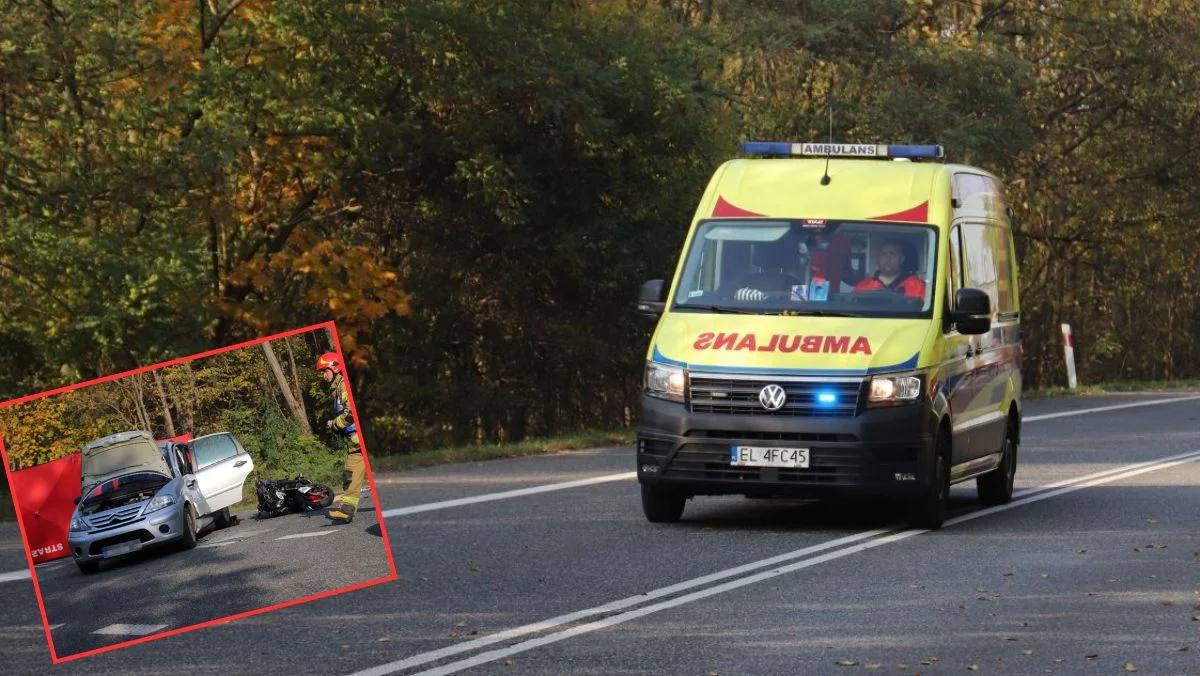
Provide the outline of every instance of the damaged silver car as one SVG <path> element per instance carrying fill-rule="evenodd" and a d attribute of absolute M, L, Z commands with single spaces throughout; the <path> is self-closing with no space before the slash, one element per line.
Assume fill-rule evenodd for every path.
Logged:
<path fill-rule="evenodd" d="M 194 548 L 201 530 L 210 526 L 223 527 L 230 524 L 229 507 L 240 501 L 245 480 L 255 466 L 251 457 L 230 433 L 220 433 L 199 437 L 187 443 L 171 442 L 156 443 L 152 435 L 142 430 L 115 434 L 90 443 L 83 449 L 81 461 L 81 493 L 71 520 L 68 546 L 78 567 L 86 574 L 98 571 L 100 563 L 150 547 L 173 544 L 183 549 Z"/>

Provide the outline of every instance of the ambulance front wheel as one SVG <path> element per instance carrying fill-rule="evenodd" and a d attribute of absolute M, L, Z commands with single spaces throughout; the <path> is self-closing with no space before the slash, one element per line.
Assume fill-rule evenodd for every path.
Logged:
<path fill-rule="evenodd" d="M 1017 462 L 1017 445 L 1011 423 L 1005 433 L 1001 448 L 1001 458 L 1000 465 L 994 470 L 977 478 L 977 489 L 980 502 L 986 506 L 994 506 L 1007 504 L 1012 500 Z"/>
<path fill-rule="evenodd" d="M 677 522 L 681 517 L 687 498 L 685 494 L 665 488 L 641 484 L 641 495 L 643 511 L 648 521 L 655 523 L 670 523 Z"/>
<path fill-rule="evenodd" d="M 933 530 L 939 529 L 944 522 L 950 487 L 949 460 L 950 440 L 947 432 L 943 430 L 938 436 L 937 446 L 934 450 L 933 472 L 929 482 L 922 495 L 911 502 L 908 511 L 908 521 L 912 527 Z"/>

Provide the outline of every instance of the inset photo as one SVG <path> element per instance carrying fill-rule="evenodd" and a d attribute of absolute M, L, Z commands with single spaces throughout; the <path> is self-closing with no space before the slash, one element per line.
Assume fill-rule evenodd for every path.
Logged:
<path fill-rule="evenodd" d="M 349 371 L 341 355 L 334 324 L 327 323 L 0 404 L 0 447 L 55 663 L 395 579 L 396 573 L 355 413 Z"/>

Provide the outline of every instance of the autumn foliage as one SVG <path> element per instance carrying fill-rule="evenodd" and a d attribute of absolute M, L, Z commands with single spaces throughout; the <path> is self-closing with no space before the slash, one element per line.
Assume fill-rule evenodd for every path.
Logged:
<path fill-rule="evenodd" d="M 1173 379 L 1200 375 L 1200 235 L 1195 227 L 1200 46 L 1196 18 L 1163 0 L 1083 0 L 1071 3 L 700 0 L 329 2 L 314 0 L 54 0 L 4 4 L 0 30 L 0 397 L 21 395 L 316 322 L 336 320 L 351 367 L 369 447 L 385 453 L 450 442 L 501 441 L 586 427 L 628 425 L 636 413 L 648 324 L 635 315 L 632 302 L 643 279 L 669 277 L 705 179 L 746 138 L 943 143 L 952 159 L 986 167 L 1006 180 L 1017 213 L 1028 385 L 1062 382 L 1058 324 L 1074 325 L 1080 379 Z M 47 444 L 75 443 L 75 432 L 45 430 Z"/>

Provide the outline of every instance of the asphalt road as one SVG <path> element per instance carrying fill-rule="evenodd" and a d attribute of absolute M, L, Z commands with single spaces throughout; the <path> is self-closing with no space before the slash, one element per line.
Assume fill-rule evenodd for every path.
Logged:
<path fill-rule="evenodd" d="M 148 636 L 244 613 L 347 587 L 392 577 L 391 567 L 374 508 L 364 501 L 365 508 L 351 524 L 334 525 L 319 511 L 258 520 L 252 511 L 239 513 L 240 523 L 221 530 L 206 529 L 194 551 L 178 552 L 169 547 L 151 549 L 104 564 L 100 573 L 83 575 L 69 557 L 37 565 L 37 577 L 56 654 L 62 658 Z"/>
<path fill-rule="evenodd" d="M 400 576 L 398 580 L 53 666 L 52 674 L 256 673 L 273 666 L 291 673 L 704 674 L 987 673 L 1002 674 L 1200 674 L 1200 397 L 1128 408 L 1178 395 L 1146 394 L 1028 401 L 1016 500 L 1006 508 L 980 509 L 971 483 L 953 490 L 955 517 L 939 532 L 910 531 L 887 507 L 709 498 L 691 501 L 679 525 L 651 525 L 641 516 L 629 447 L 434 468 L 379 476 L 377 489 Z M 7 673 L 46 673 L 51 665 L 31 583 L 0 581 L 0 645 Z M 15 529 L 0 525 L 0 566 L 9 560 Z M 312 565 L 332 580 L 338 567 L 326 559 Z M 538 491 L 537 486 L 577 481 L 571 488 Z"/>

